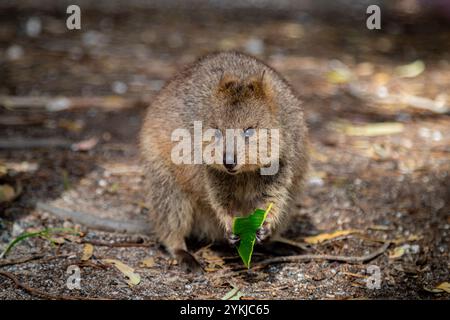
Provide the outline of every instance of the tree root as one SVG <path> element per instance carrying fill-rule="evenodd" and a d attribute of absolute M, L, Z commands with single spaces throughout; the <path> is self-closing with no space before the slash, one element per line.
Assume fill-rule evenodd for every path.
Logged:
<path fill-rule="evenodd" d="M 351 264 L 360 264 L 368 262 L 379 256 L 387 250 L 391 243 L 387 241 L 385 244 L 373 252 L 366 255 L 357 257 L 337 255 L 317 254 L 312 254 L 298 255 L 278 257 L 266 259 L 257 263 L 256 262 L 256 266 L 266 265 L 278 263 L 284 263 L 304 261 L 311 260 L 325 260 L 332 261 L 345 262 Z"/>

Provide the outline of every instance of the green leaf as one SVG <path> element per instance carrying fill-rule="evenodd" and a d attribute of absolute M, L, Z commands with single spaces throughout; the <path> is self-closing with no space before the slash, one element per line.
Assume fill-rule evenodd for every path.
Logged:
<path fill-rule="evenodd" d="M 233 289 L 232 289 L 224 295 L 221 299 L 222 300 L 229 300 L 233 297 L 239 292 L 239 288 L 237 287 L 233 287 Z"/>
<path fill-rule="evenodd" d="M 270 203 L 268 207 L 265 211 L 262 209 L 257 209 L 250 215 L 246 217 L 238 217 L 234 219 L 233 224 L 233 233 L 240 236 L 240 242 L 237 250 L 245 266 L 249 269 L 254 246 L 256 239 L 256 231 L 261 227 L 264 222 L 266 218 L 268 213 L 272 207 L 272 203 Z"/>
<path fill-rule="evenodd" d="M 6 248 L 0 255 L 0 259 L 4 257 L 9 253 L 12 248 L 20 242 L 28 238 L 37 237 L 49 238 L 50 235 L 57 233 L 69 234 L 80 235 L 78 234 L 80 233 L 73 229 L 67 228 L 48 228 L 35 232 L 27 232 L 23 233 L 11 241 Z"/>

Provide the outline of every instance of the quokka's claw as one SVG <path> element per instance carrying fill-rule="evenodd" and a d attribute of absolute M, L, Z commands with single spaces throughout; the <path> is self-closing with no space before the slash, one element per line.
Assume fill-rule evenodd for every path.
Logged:
<path fill-rule="evenodd" d="M 264 225 L 256 231 L 256 237 L 257 243 L 260 243 L 266 240 L 270 237 L 271 233 L 271 231 L 269 227 Z"/>
<path fill-rule="evenodd" d="M 237 235 L 232 233 L 230 233 L 227 235 L 227 239 L 228 241 L 231 246 L 235 246 L 239 243 L 240 239 L 241 238 Z"/>

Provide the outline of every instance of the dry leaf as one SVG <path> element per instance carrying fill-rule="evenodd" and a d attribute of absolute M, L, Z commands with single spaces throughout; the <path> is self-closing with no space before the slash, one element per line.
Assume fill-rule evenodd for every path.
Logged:
<path fill-rule="evenodd" d="M 443 292 L 450 293 L 450 283 L 448 282 L 443 282 L 434 288 L 430 288 L 424 287 L 424 291 L 425 290 L 432 293 L 441 293 Z"/>
<path fill-rule="evenodd" d="M 241 292 L 239 287 L 233 285 L 233 288 L 222 297 L 221 300 L 240 300 L 240 299 L 243 295 L 243 293 Z"/>
<path fill-rule="evenodd" d="M 92 138 L 75 143 L 71 145 L 71 149 L 74 151 L 88 151 L 92 149 L 98 144 L 99 140 L 98 138 L 94 137 Z"/>
<path fill-rule="evenodd" d="M 50 238 L 50 241 L 53 243 L 61 245 L 65 243 L 65 238 L 63 237 L 58 237 L 54 238 Z"/>
<path fill-rule="evenodd" d="M 425 70 L 425 66 L 424 62 L 420 60 L 418 60 L 406 65 L 400 66 L 395 69 L 395 73 L 400 77 L 410 78 L 415 77 L 419 75 Z"/>
<path fill-rule="evenodd" d="M 332 233 L 325 233 L 314 236 L 304 238 L 304 242 L 311 244 L 316 244 L 329 240 L 339 237 L 344 236 L 351 234 L 357 233 L 361 233 L 361 231 L 359 230 L 354 229 L 350 229 L 348 230 L 342 230 L 336 231 Z"/>
<path fill-rule="evenodd" d="M 392 227 L 391 227 L 384 225 L 371 225 L 373 226 L 369 226 L 368 229 L 379 231 L 387 231 L 392 230 Z"/>
<path fill-rule="evenodd" d="M 114 266 L 121 272 L 125 275 L 127 279 L 126 281 L 130 287 L 132 287 L 140 283 L 141 280 L 140 275 L 134 272 L 134 269 L 129 266 L 118 260 L 112 259 L 102 259 L 102 262 L 113 265 Z"/>
<path fill-rule="evenodd" d="M 310 156 L 314 159 L 320 162 L 326 162 L 328 161 L 328 157 L 324 154 L 320 152 L 314 148 L 311 147 L 309 151 L 310 151 Z"/>
<path fill-rule="evenodd" d="M 83 249 L 83 253 L 81 259 L 82 261 L 86 261 L 90 259 L 92 257 L 94 248 L 92 244 L 86 243 Z"/>
<path fill-rule="evenodd" d="M 336 84 L 341 84 L 348 83 L 351 79 L 352 78 L 352 74 L 345 69 L 340 69 L 338 70 L 333 70 L 327 73 L 326 76 L 327 80 L 331 83 Z"/>
<path fill-rule="evenodd" d="M 2 163 L 0 163 L 0 177 L 1 177 L 7 174 L 8 170 L 6 166 L 7 165 L 5 165 Z"/>
<path fill-rule="evenodd" d="M 447 293 L 450 293 L 450 283 L 448 282 L 444 282 L 442 283 L 437 286 L 436 285 L 436 289 L 444 291 Z"/>
<path fill-rule="evenodd" d="M 355 126 L 351 125 L 337 125 L 336 128 L 341 131 L 347 135 L 352 136 L 373 136 L 388 135 L 393 134 L 400 133 L 404 130 L 404 126 L 402 123 L 392 122 L 385 122 L 381 123 L 376 123 L 364 125 Z"/>
<path fill-rule="evenodd" d="M 77 133 L 81 132 L 85 125 L 84 121 L 80 120 L 76 120 L 74 121 L 67 119 L 60 119 L 58 122 L 58 126 L 69 131 Z"/>
<path fill-rule="evenodd" d="M 0 185 L 0 203 L 4 202 L 8 202 L 13 200 L 16 196 L 16 193 L 13 187 L 7 184 L 2 184 L 4 185 Z"/>
<path fill-rule="evenodd" d="M 140 262 L 140 265 L 141 267 L 150 268 L 154 267 L 155 263 L 155 261 L 153 257 L 149 257 L 144 259 Z"/>
<path fill-rule="evenodd" d="M 399 246 L 401 247 L 397 247 L 389 254 L 389 258 L 392 259 L 397 259 L 404 255 L 405 254 L 405 250 L 404 246 Z"/>
<path fill-rule="evenodd" d="M 213 251 L 208 248 L 205 249 L 201 251 L 201 257 L 209 264 L 205 267 L 205 271 L 209 272 L 213 272 L 223 268 L 224 262 L 224 260 L 220 257 L 216 255 Z"/>

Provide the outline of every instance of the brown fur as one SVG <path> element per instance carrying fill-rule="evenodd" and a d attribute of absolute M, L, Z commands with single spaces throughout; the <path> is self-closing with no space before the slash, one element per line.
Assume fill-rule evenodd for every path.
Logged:
<path fill-rule="evenodd" d="M 250 214 L 255 208 L 265 208 L 269 202 L 275 203 L 265 226 L 269 231 L 280 232 L 282 224 L 295 208 L 294 201 L 300 190 L 307 165 L 307 132 L 300 102 L 289 85 L 277 72 L 255 58 L 236 52 L 223 52 L 205 56 L 173 78 L 162 90 L 148 109 L 141 131 L 140 144 L 146 175 L 146 189 L 151 221 L 160 240 L 174 256 L 185 262 L 187 250 L 184 238 L 193 236 L 214 241 L 224 239 L 224 235 L 230 232 L 233 216 Z M 171 160 L 171 150 L 174 144 L 171 140 L 172 131 L 177 128 L 192 129 L 194 121 L 202 121 L 204 129 L 208 127 L 221 129 L 232 128 L 278 128 L 280 132 L 280 168 L 278 174 L 271 176 L 260 176 L 258 165 L 242 165 L 236 175 L 228 174 L 221 165 L 176 165 Z"/>

